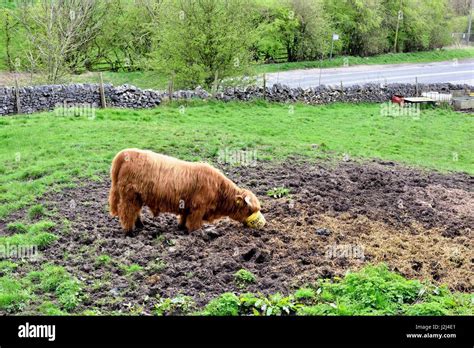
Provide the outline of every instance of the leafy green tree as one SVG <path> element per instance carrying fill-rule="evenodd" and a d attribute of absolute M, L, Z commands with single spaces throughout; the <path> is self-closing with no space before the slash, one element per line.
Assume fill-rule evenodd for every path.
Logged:
<path fill-rule="evenodd" d="M 156 36 L 156 44 L 157 48 L 150 56 L 150 66 L 164 73 L 175 81 L 175 85 L 179 87 L 194 87 L 200 85 L 208 87 L 212 86 L 216 77 L 218 84 L 225 79 L 247 73 L 251 56 L 250 49 L 253 28 L 250 20 L 251 6 L 245 0 L 170 0 L 165 3 L 160 18 L 159 30 Z"/>
<path fill-rule="evenodd" d="M 339 33 L 343 47 L 343 52 L 347 54 L 365 56 L 384 52 L 388 50 L 389 46 L 387 38 L 388 32 L 387 28 L 383 26 L 385 11 L 382 0 L 341 0 L 339 1 L 325 0 L 325 7 L 332 19 L 337 33 Z"/>
<path fill-rule="evenodd" d="M 123 0 L 111 0 L 109 4 L 106 17 L 104 18 L 103 29 L 100 34 L 94 42 L 93 50 L 89 53 L 89 70 L 96 64 L 103 62 L 107 63 L 112 71 L 125 70 L 129 71 L 146 68 L 145 61 L 145 57 L 153 50 L 154 38 L 158 30 L 158 20 L 162 2 L 154 0 L 137 0 L 134 2 Z"/>
<path fill-rule="evenodd" d="M 25 39 L 25 32 L 21 26 L 16 14 L 18 12 L 17 8 L 17 2 L 13 0 L 7 0 L 0 4 L 0 69 L 7 69 L 11 71 L 19 70 L 27 60 L 22 59 L 25 55 L 24 51 L 21 46 Z"/>
<path fill-rule="evenodd" d="M 451 29 L 449 23 L 453 12 L 449 9 L 447 0 L 433 0 L 429 2 L 418 0 L 385 0 L 384 5 L 386 14 L 383 25 L 384 27 L 388 28 L 388 40 L 391 47 L 395 47 L 394 44 L 397 20 L 400 12 L 399 29 L 397 40 L 397 51 L 416 51 L 437 48 L 447 45 L 451 42 Z"/>
<path fill-rule="evenodd" d="M 298 19 L 294 16 L 294 12 L 287 7 L 280 6 L 271 10 L 271 13 L 266 14 L 267 18 L 263 17 L 263 21 L 257 28 L 255 47 L 258 56 L 263 56 L 264 61 L 274 62 L 285 52 L 288 61 L 295 61 L 296 59 L 297 36 L 299 29 L 299 24 Z"/>
<path fill-rule="evenodd" d="M 260 55 L 263 55 L 265 60 L 273 60 L 279 55 L 282 50 L 286 51 L 288 61 L 294 61 L 315 59 L 328 52 L 330 46 L 331 34 L 331 29 L 330 22 L 325 13 L 322 1 L 318 0 L 313 1 L 299 0 L 286 0 L 278 2 L 270 11 L 262 11 L 261 22 L 257 29 L 258 33 L 256 44 L 256 48 Z"/>

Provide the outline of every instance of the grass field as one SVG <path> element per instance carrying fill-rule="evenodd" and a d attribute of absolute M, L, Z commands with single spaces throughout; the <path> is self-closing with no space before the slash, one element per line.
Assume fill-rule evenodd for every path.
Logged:
<path fill-rule="evenodd" d="M 380 158 L 433 169 L 474 173 L 473 137 L 474 125 L 472 116 L 441 109 L 423 110 L 420 119 L 380 116 L 380 105 L 372 104 L 363 105 L 289 106 L 259 102 L 250 104 L 234 103 L 224 104 L 212 103 L 196 103 L 182 109 L 175 105 L 140 111 L 122 110 L 98 110 L 94 120 L 83 117 L 59 117 L 53 112 L 24 116 L 6 117 L 0 120 L 0 169 L 2 190 L 0 194 L 0 217 L 29 203 L 54 183 L 68 183 L 74 177 L 92 177 L 96 174 L 106 172 L 115 153 L 126 147 L 146 148 L 191 160 L 215 159 L 219 150 L 225 147 L 256 150 L 260 159 L 280 160 L 292 155 L 315 157 L 347 155 L 358 158 Z"/>
<path fill-rule="evenodd" d="M 294 154 L 311 157 L 324 156 L 341 156 L 345 153 L 355 158 L 377 158 L 446 171 L 450 170 L 474 173 L 473 137 L 474 125 L 472 116 L 453 112 L 449 110 L 423 110 L 420 119 L 416 120 L 409 117 L 388 117 L 380 115 L 380 105 L 371 104 L 363 105 L 293 106 L 261 103 L 243 104 L 196 103 L 182 109 L 176 105 L 141 111 L 123 110 L 97 110 L 95 119 L 91 120 L 86 117 L 58 117 L 53 112 L 26 116 L 7 117 L 0 120 L 1 176 L 0 217 L 29 203 L 53 183 L 68 183 L 76 176 L 90 176 L 106 172 L 114 154 L 123 148 L 130 147 L 146 148 L 191 160 L 207 159 L 212 161 L 222 147 L 256 149 L 261 159 L 280 160 Z"/>
<path fill-rule="evenodd" d="M 126 243 L 120 248 L 142 247 L 145 235 L 131 243 L 113 231 L 115 224 L 108 221 L 104 199 L 107 191 L 100 187 L 101 198 L 88 198 L 84 190 L 72 196 L 86 201 L 77 204 L 86 209 L 83 220 L 65 213 L 68 209 L 62 202 L 52 210 L 46 202 L 35 201 L 48 192 L 61 196 L 64 188 L 75 189 L 76 183 L 102 181 L 116 152 L 127 147 L 145 148 L 190 160 L 216 161 L 219 151 L 224 148 L 256 150 L 258 159 L 278 163 L 293 155 L 308 160 L 340 161 L 346 157 L 358 161 L 374 158 L 399 162 L 421 168 L 474 173 L 473 115 L 456 113 L 448 109 L 423 109 L 419 119 L 381 116 L 379 104 L 336 104 L 324 106 L 288 105 L 259 102 L 247 103 L 192 102 L 188 104 L 172 104 L 149 110 L 98 109 L 95 114 L 76 116 L 60 116 L 54 112 L 0 118 L 0 226 L 5 229 L 0 236 L 0 247 L 34 245 L 49 255 L 45 263 L 0 261 L 0 313 L 40 313 L 50 315 L 81 314 L 141 314 L 153 307 L 152 314 L 253 315 L 359 315 L 388 314 L 411 315 L 449 315 L 472 314 L 471 294 L 453 292 L 444 287 L 417 280 L 408 280 L 390 271 L 383 265 L 367 266 L 342 278 L 319 280 L 292 293 L 265 295 L 251 290 L 264 274 L 269 276 L 267 267 L 255 274 L 243 268 L 235 273 L 231 284 L 235 283 L 241 294 L 225 293 L 199 306 L 190 296 L 158 297 L 142 307 L 142 295 L 134 290 L 137 284 L 144 284 L 143 275 L 154 277 L 168 267 L 163 260 L 170 245 L 190 250 L 184 243 L 188 237 L 174 236 L 171 230 L 149 241 L 150 259 L 134 259 L 143 253 L 130 250 L 123 256 L 116 243 Z M 102 294 L 103 288 L 112 291 L 116 277 L 130 284 L 134 305 L 123 312 L 114 310 L 126 298 Z M 307 226 L 282 227 L 281 234 L 305 235 Z M 282 202 L 267 197 L 265 204 L 277 212 Z M 390 228 L 376 243 L 383 243 L 396 233 Z M 245 237 L 231 225 L 223 225 L 233 231 L 226 235 Z M 187 243 L 202 243 L 201 235 L 192 235 Z M 394 240 L 395 245 L 402 243 L 411 248 L 412 241 Z M 93 231 L 99 236 L 94 242 L 83 240 L 91 237 Z M 86 265 L 98 273 L 83 272 L 82 265 Z M 370 227 L 371 241 L 379 227 Z M 86 275 L 90 278 L 87 284 L 78 280 Z M 179 262 L 172 253 L 167 262 Z M 8 217 L 23 209 L 22 213 L 14 218 Z M 261 242 L 258 235 L 252 239 Z M 190 272 L 186 279 L 194 277 Z"/>

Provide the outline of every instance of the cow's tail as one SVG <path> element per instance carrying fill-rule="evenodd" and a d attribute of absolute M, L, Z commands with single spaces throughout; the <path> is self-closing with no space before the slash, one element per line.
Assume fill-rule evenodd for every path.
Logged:
<path fill-rule="evenodd" d="M 111 216 L 118 216 L 118 206 L 120 199 L 120 193 L 118 187 L 118 176 L 122 165 L 125 160 L 124 158 L 125 156 L 123 152 L 119 152 L 115 157 L 112 162 L 110 174 L 111 180 L 111 186 L 109 194 L 109 207 Z"/>

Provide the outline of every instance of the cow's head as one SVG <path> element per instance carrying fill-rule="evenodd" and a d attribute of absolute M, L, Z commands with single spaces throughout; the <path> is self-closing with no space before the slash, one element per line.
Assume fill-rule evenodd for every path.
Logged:
<path fill-rule="evenodd" d="M 260 203 L 256 196 L 249 190 L 244 189 L 236 196 L 235 200 L 236 208 L 234 216 L 232 218 L 243 223 L 245 226 L 258 229 L 262 228 L 265 224 L 265 219 L 260 211 L 261 208 Z"/>

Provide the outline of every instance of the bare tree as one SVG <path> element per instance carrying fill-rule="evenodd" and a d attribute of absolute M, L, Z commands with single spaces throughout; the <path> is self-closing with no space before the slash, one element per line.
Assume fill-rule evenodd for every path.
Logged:
<path fill-rule="evenodd" d="M 39 67 L 45 74 L 47 82 L 55 83 L 70 70 L 71 57 L 95 38 L 100 29 L 100 16 L 96 16 L 100 5 L 99 0 L 41 0 L 33 4 L 26 2 L 21 8 L 20 19 L 27 33 L 30 55 L 36 58 Z"/>

